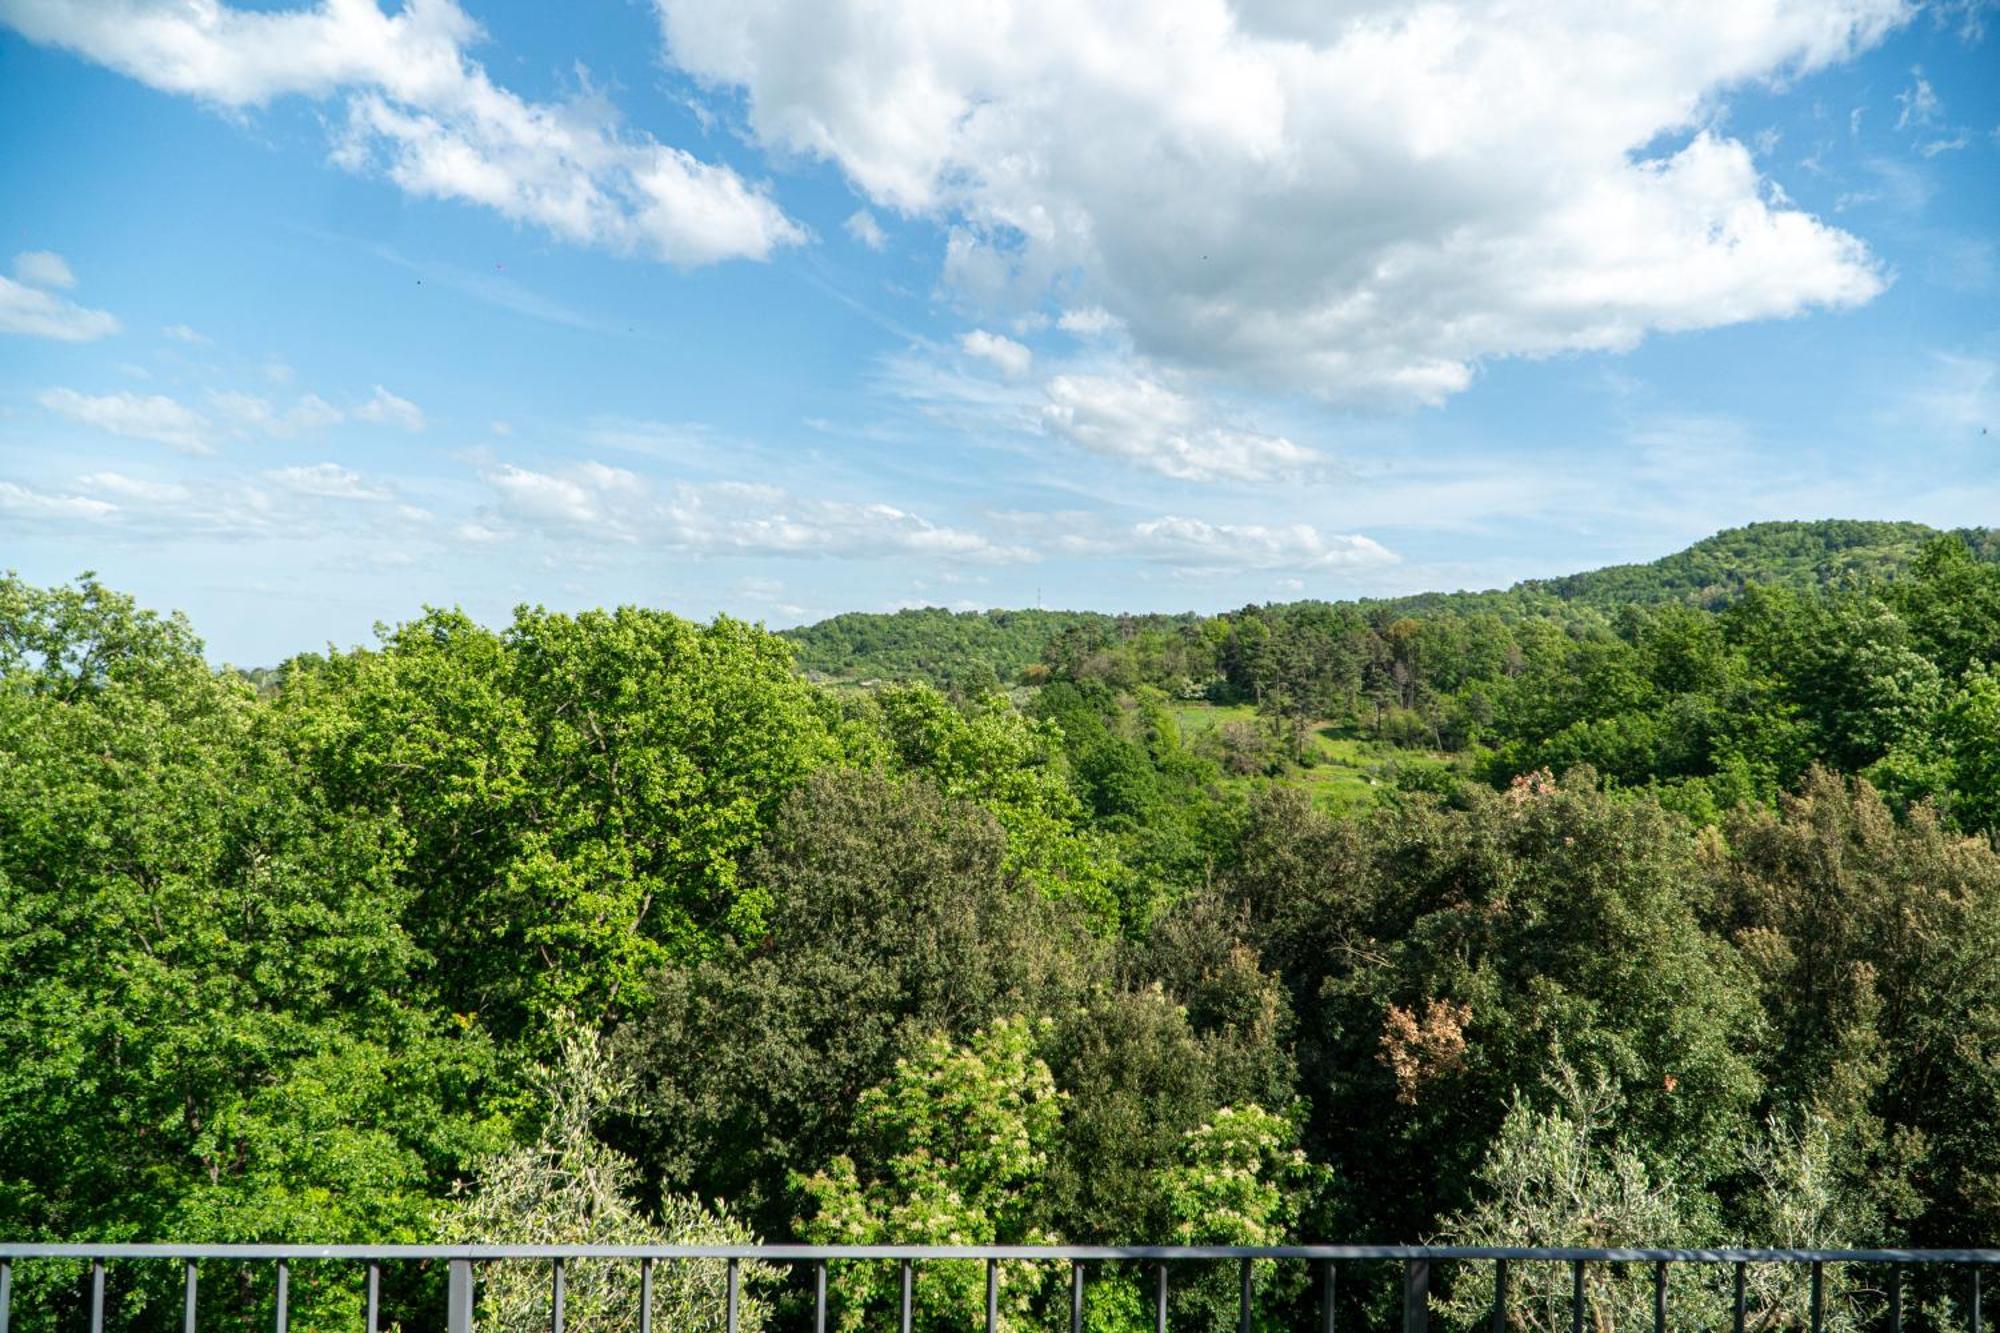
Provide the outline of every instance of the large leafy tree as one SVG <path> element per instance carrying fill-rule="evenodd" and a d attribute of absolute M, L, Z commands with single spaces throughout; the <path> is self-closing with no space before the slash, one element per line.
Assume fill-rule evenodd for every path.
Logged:
<path fill-rule="evenodd" d="M 644 1006 L 650 978 L 664 962 L 700 956 L 763 930 L 768 900 L 739 879 L 739 864 L 786 793 L 836 753 L 826 714 L 791 669 L 786 645 L 761 630 L 722 618 L 702 627 L 661 612 L 627 608 L 571 616 L 523 608 L 504 635 L 484 630 L 459 613 L 435 612 L 385 634 L 379 649 L 297 664 L 279 700 L 302 761 L 343 807 L 392 821 L 408 845 L 397 876 L 411 894 L 410 930 L 438 960 L 448 1002 L 510 1034 L 544 1031 L 553 1013 L 567 1010 L 594 1021 Z"/>
<path fill-rule="evenodd" d="M 427 956 L 402 923 L 410 898 L 393 824 L 339 807 L 299 775 L 274 720 L 241 679 L 211 671 L 186 625 L 154 617 L 92 583 L 41 593 L 10 579 L 0 587 L 0 972 L 0 1226 L 19 1238 L 354 1241 L 421 1237 L 434 1184 L 508 1128 L 480 1110 L 494 1073 L 493 1049 L 478 1026 L 435 1006 Z M 143 1285 L 119 1296 L 136 1319 L 149 1293 Z"/>
<path fill-rule="evenodd" d="M 770 898 L 772 927 L 763 937 L 658 976 L 651 984 L 660 1001 L 621 1033 L 622 1053 L 639 1082 L 641 1113 L 628 1128 L 632 1144 L 665 1187 L 738 1200 L 768 1232 L 782 1227 L 790 1213 L 783 1182 L 853 1148 L 855 1101 L 935 1033 L 960 1038 L 1008 1014 L 1061 1015 L 1080 1005 L 1107 967 L 1108 950 L 1073 904 L 1051 901 L 1009 866 L 1008 836 L 993 817 L 969 802 L 944 797 L 928 780 L 826 769 L 789 798 L 744 876 Z"/>

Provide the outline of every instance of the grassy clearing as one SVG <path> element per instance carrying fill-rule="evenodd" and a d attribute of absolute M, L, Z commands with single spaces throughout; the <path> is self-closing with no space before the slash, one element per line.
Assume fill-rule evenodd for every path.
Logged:
<path fill-rule="evenodd" d="M 1311 766 L 1291 766 L 1278 780 L 1305 790 L 1319 807 L 1336 814 L 1347 814 L 1369 809 L 1391 784 L 1393 767 L 1400 762 L 1449 762 L 1450 756 L 1426 750 L 1408 749 L 1361 736 L 1352 729 L 1321 722 L 1313 727 L 1308 742 L 1312 756 Z M 1219 705 L 1182 702 L 1171 709 L 1185 739 L 1191 742 L 1201 733 L 1234 722 L 1261 725 L 1254 706 L 1246 704 Z M 1237 778 L 1225 780 L 1249 782 L 1255 778 Z"/>

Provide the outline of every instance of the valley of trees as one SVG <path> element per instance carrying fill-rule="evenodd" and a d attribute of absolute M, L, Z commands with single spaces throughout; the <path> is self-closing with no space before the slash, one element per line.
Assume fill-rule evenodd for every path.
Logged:
<path fill-rule="evenodd" d="M 1745 528 L 1660 562 L 1480 594 L 1258 607 L 1206 618 L 1013 613 L 847 617 L 783 636 L 725 618 L 703 626 L 643 608 L 564 615 L 527 607 L 501 628 L 436 610 L 355 651 L 306 654 L 255 676 L 212 668 L 192 627 L 85 578 L 62 588 L 0 582 L 0 1233 L 17 1240 L 1065 1242 L 1986 1245 L 2000 1227 L 2000 554 L 1992 533 L 1837 523 Z M 21 1263 L 14 1274 L 17 1327 L 73 1327 L 87 1294 L 74 1265 Z M 351 1326 L 359 1298 L 354 1272 L 302 1264 L 291 1279 L 296 1328 Z M 919 1284 L 921 1328 L 972 1328 L 985 1309 L 983 1273 L 940 1266 Z M 167 1329 L 180 1318 L 178 1273 L 115 1267 L 120 1322 Z M 1107 1268 L 1089 1286 L 1093 1333 L 1150 1329 L 1147 1275 Z M 635 1294 L 627 1275 L 575 1266 L 571 1328 L 627 1327 Z M 689 1264 L 659 1292 L 667 1327 L 718 1328 L 720 1272 Z M 841 1327 L 878 1328 L 895 1301 L 894 1271 L 835 1269 Z M 1007 1270 L 1006 1327 L 1058 1326 L 1067 1275 Z M 1234 1327 L 1235 1274 L 1218 1271 L 1176 1288 L 1175 1329 Z M 1311 780 L 1336 743 L 1382 755 L 1359 805 L 1320 801 Z M 1606 1270 L 1589 1292 L 1599 1329 L 1650 1319 L 1650 1276 Z M 387 1318 L 431 1327 L 442 1276 L 415 1267 L 385 1272 Z M 541 1278 L 489 1284 L 482 1327 L 545 1327 Z M 797 1286 L 753 1265 L 745 1328 L 795 1326 Z M 1311 1293 L 1302 1274 L 1257 1270 L 1259 1327 L 1287 1328 Z M 1882 1308 L 1868 1274 L 1829 1271 L 1831 1324 L 1854 1329 Z M 269 1321 L 268 1274 L 247 1274 L 204 1297 L 245 1328 Z M 1773 1274 L 1754 1292 L 1762 1328 L 1797 1326 L 1804 1292 Z M 1482 1274 L 1444 1272 L 1440 1321 L 1479 1325 Z M 1566 1272 L 1518 1275 L 1522 1328 L 1568 1291 Z M 1357 1272 L 1343 1317 L 1381 1326 L 1395 1293 Z M 1720 1277 L 1676 1274 L 1676 1310 L 1724 1310 Z M 1958 1320 L 1963 1292 L 1917 1284 L 1913 1319 Z"/>

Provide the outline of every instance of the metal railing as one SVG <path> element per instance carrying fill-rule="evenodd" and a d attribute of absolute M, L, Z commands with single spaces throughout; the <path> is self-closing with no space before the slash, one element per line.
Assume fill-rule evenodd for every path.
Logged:
<path fill-rule="evenodd" d="M 656 1265 L 721 1260 L 727 1268 L 724 1320 L 728 1333 L 739 1330 L 742 1263 L 810 1268 L 814 1333 L 827 1329 L 829 1265 L 860 1262 L 894 1263 L 899 1266 L 898 1328 L 911 1333 L 918 1265 L 940 1261 L 983 1262 L 986 1267 L 986 1329 L 998 1329 L 1001 1262 L 1069 1265 L 1069 1329 L 1083 1333 L 1087 1271 L 1094 1264 L 1152 1265 L 1155 1333 L 1168 1330 L 1170 1271 L 1173 1267 L 1234 1262 L 1240 1271 L 1240 1333 L 1252 1329 L 1253 1263 L 1300 1264 L 1318 1273 L 1311 1328 L 1334 1333 L 1340 1265 L 1384 1260 L 1401 1265 L 1400 1321 L 1404 1333 L 1429 1333 L 1433 1264 L 1491 1264 L 1493 1333 L 1510 1329 L 1510 1271 L 1521 1263 L 1569 1265 L 1569 1330 L 1585 1333 L 1587 1269 L 1592 1265 L 1649 1265 L 1652 1273 L 1652 1323 L 1655 1333 L 1669 1328 L 1668 1271 L 1672 1265 L 1726 1266 L 1733 1270 L 1733 1333 L 1747 1333 L 1747 1274 L 1764 1265 L 1803 1267 L 1810 1283 L 1807 1322 L 1812 1333 L 1825 1333 L 1825 1272 L 1833 1266 L 1886 1270 L 1888 1285 L 1879 1325 L 1888 1333 L 1905 1333 L 1905 1270 L 1963 1269 L 1964 1324 L 1973 1333 L 1983 1333 L 1983 1270 L 2000 1262 L 2000 1249 L 1935 1250 L 1623 1249 L 1313 1245 L 1264 1247 L 1168 1246 L 459 1245 L 37 1244 L 0 1242 L 0 1333 L 9 1333 L 16 1264 L 21 1261 L 81 1261 L 89 1266 L 89 1333 L 103 1333 L 107 1322 L 106 1269 L 111 1262 L 178 1261 L 184 1269 L 183 1329 L 196 1333 L 201 1263 L 270 1264 L 275 1266 L 275 1333 L 288 1333 L 290 1267 L 303 1260 L 364 1266 L 364 1333 L 379 1333 L 384 1264 L 446 1264 L 445 1326 L 449 1333 L 473 1333 L 479 1265 L 532 1262 L 548 1264 L 550 1333 L 565 1333 L 565 1265 L 585 1260 L 630 1262 L 636 1270 L 639 1333 L 652 1333 L 653 1282 Z"/>

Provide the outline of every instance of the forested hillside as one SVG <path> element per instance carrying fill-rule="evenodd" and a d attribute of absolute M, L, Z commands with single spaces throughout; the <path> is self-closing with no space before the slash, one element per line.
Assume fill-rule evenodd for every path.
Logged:
<path fill-rule="evenodd" d="M 821 685 L 801 669 L 837 641 L 631 608 L 569 615 L 525 607 L 504 627 L 436 611 L 350 653 L 301 655 L 257 682 L 209 667 L 194 628 L 86 579 L 58 589 L 0 580 L 0 1212 L 12 1238 L 352 1241 L 755 1238 L 850 1242 L 1433 1241 L 1539 1244 L 1978 1245 L 2000 1222 L 2000 572 L 1990 542 L 1898 525 L 1746 528 L 1659 565 L 1425 605 L 1296 603 L 1198 619 L 1047 615 L 828 622 L 881 684 Z M 73 1325 L 87 1291 L 66 1265 L 22 1263 L 15 1272 L 16 1327 Z M 353 1273 L 303 1264 L 292 1280 L 296 1328 L 350 1325 L 360 1298 Z M 175 1325 L 179 1274 L 122 1266 L 111 1296 L 133 1328 Z M 1094 1331 L 1150 1329 L 1146 1274 L 1107 1267 L 1089 1286 Z M 1175 1289 L 1175 1329 L 1235 1327 L 1236 1275 L 1220 1271 Z M 894 1273 L 836 1269 L 837 1312 L 848 1329 L 894 1317 Z M 921 1284 L 919 1326 L 965 1328 L 984 1316 L 981 1276 Z M 1650 1278 L 1605 1269 L 1588 1289 L 1597 1328 L 1650 1318 Z M 1010 1327 L 1066 1317 L 1064 1275 L 1009 1274 Z M 387 1318 L 429 1327 L 438 1274 L 388 1270 Z M 629 1313 L 630 1282 L 577 1266 L 572 1320 Z M 796 1326 L 797 1291 L 754 1268 L 744 1326 Z M 1831 1317 L 1848 1329 L 1880 1312 L 1880 1292 L 1829 1268 Z M 1259 1327 L 1292 1326 L 1302 1282 L 1257 1269 Z M 269 1321 L 263 1275 L 215 1287 L 223 1318 Z M 481 1326 L 535 1327 L 540 1289 L 498 1289 Z M 1805 1294 L 1760 1276 L 1760 1328 L 1799 1323 Z M 720 1277 L 693 1268 L 665 1295 L 687 1326 Z M 1445 1323 L 1479 1323 L 1478 1292 L 1440 1273 Z M 1674 1308 L 1727 1318 L 1724 1295 L 1677 1276 Z M 1384 1316 L 1388 1283 L 1343 1285 L 1348 1319 Z M 1952 1293 L 1915 1284 L 1912 1309 L 1958 1319 Z M 1567 1274 L 1525 1272 L 1520 1291 L 1567 1300 Z"/>
<path fill-rule="evenodd" d="M 1578 603 L 1609 612 L 1626 605 L 1686 604 L 1715 610 L 1733 601 L 1750 585 L 1804 589 L 1896 575 L 1909 566 L 1938 531 L 1919 523 L 1830 520 L 1814 522 L 1765 522 L 1723 532 L 1648 564 L 1616 566 L 1554 579 L 1527 581 L 1492 592 L 1432 593 L 1354 603 L 1371 615 L 1490 612 L 1510 617 L 1550 611 L 1554 602 Z M 781 633 L 796 645 L 801 669 L 832 679 L 924 680 L 947 687 L 955 677 L 991 669 L 1003 682 L 1039 659 L 1044 643 L 1063 629 L 1095 626 L 1130 633 L 1196 621 L 1196 616 L 1116 616 L 1086 612 L 999 611 L 961 612 L 928 607 L 889 613 L 849 613 Z M 1955 532 L 1981 562 L 2000 561 L 2000 530 L 1981 528 Z M 1281 616 L 1289 607 L 1277 604 L 1260 610 Z"/>

